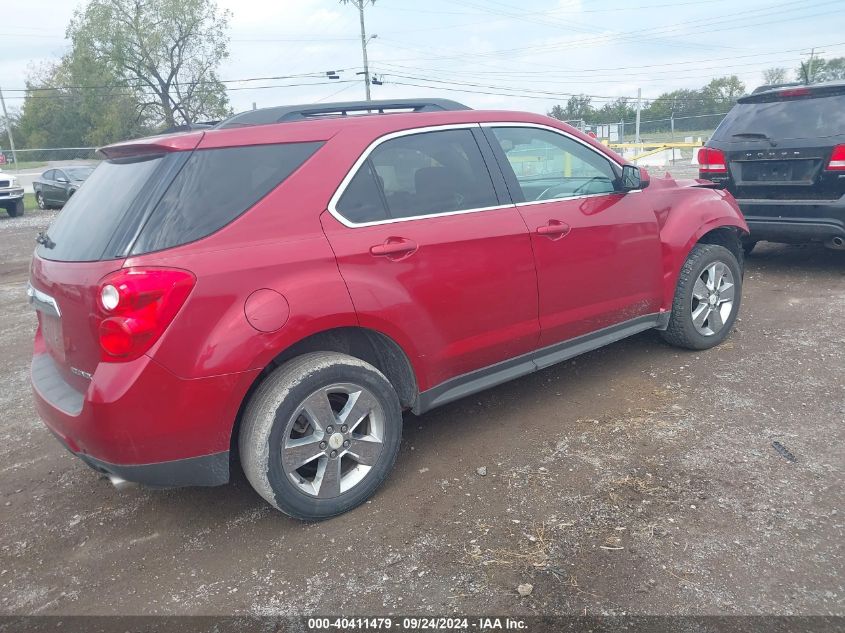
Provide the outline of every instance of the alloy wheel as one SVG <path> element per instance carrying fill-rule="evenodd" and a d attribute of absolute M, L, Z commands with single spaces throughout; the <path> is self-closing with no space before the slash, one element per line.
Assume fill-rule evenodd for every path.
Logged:
<path fill-rule="evenodd" d="M 346 493 L 360 483 L 378 462 L 383 448 L 385 413 L 377 398 L 364 387 L 349 383 L 338 383 L 321 388 L 304 399 L 286 425 L 281 451 L 282 464 L 285 474 L 300 491 L 313 497 L 330 498 Z"/>
<path fill-rule="evenodd" d="M 734 308 L 735 288 L 733 275 L 729 267 L 721 261 L 711 263 L 705 267 L 694 284 L 691 303 L 691 313 L 693 324 L 697 331 L 704 336 L 713 336 L 723 329 Z"/>

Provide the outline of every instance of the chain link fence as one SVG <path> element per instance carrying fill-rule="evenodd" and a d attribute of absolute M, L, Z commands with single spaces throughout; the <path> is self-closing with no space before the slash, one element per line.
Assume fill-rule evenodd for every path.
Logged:
<path fill-rule="evenodd" d="M 710 114 L 650 120 L 640 120 L 640 140 L 646 142 L 681 142 L 691 138 L 693 142 L 704 141 L 708 139 L 727 113 Z M 606 122 L 593 122 L 582 120 L 570 120 L 565 122 L 587 133 L 592 132 L 600 139 L 615 143 L 635 142 L 636 124 L 634 120 L 628 121 Z"/>
<path fill-rule="evenodd" d="M 88 164 L 97 162 L 103 158 L 97 153 L 97 149 L 92 147 L 72 147 L 64 148 L 17 149 L 14 153 L 9 149 L 0 147 L 0 167 L 3 171 L 12 172 L 36 171 L 76 163 Z"/>

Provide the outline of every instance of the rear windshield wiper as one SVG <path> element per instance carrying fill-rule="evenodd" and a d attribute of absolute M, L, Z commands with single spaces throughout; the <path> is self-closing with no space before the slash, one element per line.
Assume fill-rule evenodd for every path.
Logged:
<path fill-rule="evenodd" d="M 732 134 L 733 137 L 756 138 L 768 141 L 772 147 L 778 146 L 776 142 L 764 133 L 748 132 L 741 133 Z"/>
<path fill-rule="evenodd" d="M 56 245 L 46 233 L 42 231 L 38 233 L 37 237 L 35 239 L 36 242 L 41 245 L 48 249 L 53 249 Z"/>

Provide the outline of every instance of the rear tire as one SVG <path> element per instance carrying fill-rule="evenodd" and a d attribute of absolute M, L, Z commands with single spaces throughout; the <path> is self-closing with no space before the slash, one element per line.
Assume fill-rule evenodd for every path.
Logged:
<path fill-rule="evenodd" d="M 272 372 L 257 389 L 246 407 L 239 436 L 239 452 L 244 472 L 255 490 L 274 507 L 293 517 L 304 520 L 321 520 L 346 512 L 367 500 L 385 480 L 395 461 L 401 440 L 402 414 L 397 394 L 385 376 L 373 366 L 354 357 L 332 352 L 314 352 L 294 358 Z"/>
<path fill-rule="evenodd" d="M 691 251 L 681 270 L 672 307 L 668 329 L 661 333 L 664 340 L 675 346 L 696 350 L 709 349 L 721 343 L 729 334 L 740 308 L 742 284 L 742 271 L 735 255 L 723 246 L 707 244 L 697 244 Z"/>

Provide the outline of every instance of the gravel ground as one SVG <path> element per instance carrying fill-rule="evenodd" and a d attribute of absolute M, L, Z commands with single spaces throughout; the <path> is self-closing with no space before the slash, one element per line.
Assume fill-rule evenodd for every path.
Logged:
<path fill-rule="evenodd" d="M 0 611 L 7 614 L 383 614 L 387 613 L 632 614 L 845 614 L 843 578 L 845 431 L 845 253 L 816 248 L 763 245 L 748 259 L 744 304 L 734 334 L 720 348 L 699 354 L 667 348 L 654 333 L 647 333 L 418 417 L 407 415 L 403 448 L 392 478 L 370 502 L 339 518 L 319 524 L 300 524 L 270 509 L 237 473 L 232 484 L 216 489 L 149 490 L 135 486 L 119 491 L 63 450 L 37 419 L 28 387 L 28 368 L 35 318 L 22 299 L 33 235 L 54 216 L 46 213 L 0 219 L 0 353 L 7 378 L 0 400 Z M 793 463 L 773 448 L 775 440 L 795 455 Z"/>

